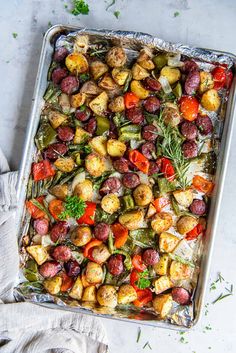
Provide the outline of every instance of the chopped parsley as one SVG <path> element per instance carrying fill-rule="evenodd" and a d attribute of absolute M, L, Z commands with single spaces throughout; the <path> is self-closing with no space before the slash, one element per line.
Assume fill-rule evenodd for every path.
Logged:
<path fill-rule="evenodd" d="M 51 21 L 48 22 L 48 27 L 50 28 L 52 25 Z"/>
<path fill-rule="evenodd" d="M 77 16 L 81 14 L 84 15 L 88 15 L 89 11 L 89 5 L 83 0 L 73 0 L 73 5 L 74 7 L 71 12 L 74 16 Z"/>
<path fill-rule="evenodd" d="M 139 273 L 139 278 L 137 282 L 136 283 L 137 287 L 141 289 L 144 289 L 150 287 L 151 283 L 150 279 L 149 278 L 149 273 L 147 269 L 144 271 Z"/>
<path fill-rule="evenodd" d="M 116 18 L 118 19 L 120 15 L 120 11 L 114 11 L 113 13 Z"/>
<path fill-rule="evenodd" d="M 16 39 L 18 35 L 16 32 L 13 32 L 12 35 L 14 39 Z"/>
<path fill-rule="evenodd" d="M 60 220 L 64 220 L 68 217 L 72 217 L 77 219 L 81 217 L 84 214 L 86 206 L 85 202 L 77 196 L 76 195 L 74 196 L 67 196 L 65 201 L 64 208 L 65 209 L 59 216 Z"/>
<path fill-rule="evenodd" d="M 174 17 L 178 17 L 180 14 L 181 13 L 177 11 L 174 13 Z"/>

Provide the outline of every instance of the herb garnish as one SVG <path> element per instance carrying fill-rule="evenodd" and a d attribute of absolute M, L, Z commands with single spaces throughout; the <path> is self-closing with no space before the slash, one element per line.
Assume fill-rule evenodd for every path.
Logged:
<path fill-rule="evenodd" d="M 14 39 L 16 39 L 18 35 L 16 32 L 13 32 L 12 35 Z"/>
<path fill-rule="evenodd" d="M 234 295 L 233 294 L 233 285 L 231 284 L 230 290 L 229 288 L 225 288 L 228 293 L 226 294 L 221 293 L 212 303 L 213 304 L 214 304 L 219 301 L 226 298 L 226 297 Z"/>
<path fill-rule="evenodd" d="M 180 12 L 176 11 L 174 14 L 174 17 L 176 17 L 180 15 Z"/>
<path fill-rule="evenodd" d="M 108 5 L 106 8 L 106 11 L 112 6 L 115 4 L 115 0 L 111 0 L 113 1 L 109 4 Z"/>
<path fill-rule="evenodd" d="M 114 11 L 113 13 L 116 18 L 118 19 L 120 15 L 120 11 Z"/>
<path fill-rule="evenodd" d="M 152 349 L 152 348 L 149 342 L 148 341 L 144 344 L 143 348 L 144 350 L 147 346 L 151 351 Z"/>
<path fill-rule="evenodd" d="M 151 282 L 149 278 L 147 277 L 149 277 L 149 273 L 147 269 L 145 270 L 144 271 L 139 273 L 139 278 L 137 282 L 136 283 L 137 287 L 141 289 L 143 289 L 148 288 L 151 284 Z"/>
<path fill-rule="evenodd" d="M 136 341 L 138 343 L 140 339 L 141 333 L 141 329 L 139 326 L 138 331 L 138 333 Z"/>
<path fill-rule="evenodd" d="M 85 201 L 81 199 L 77 196 L 76 195 L 74 196 L 67 196 L 65 200 L 64 207 L 65 211 L 62 212 L 59 216 L 60 220 L 64 220 L 68 217 L 79 218 L 84 214 L 86 206 Z"/>
<path fill-rule="evenodd" d="M 73 0 L 73 5 L 74 7 L 71 12 L 74 16 L 76 16 L 80 14 L 87 15 L 89 12 L 89 5 L 83 0 Z"/>

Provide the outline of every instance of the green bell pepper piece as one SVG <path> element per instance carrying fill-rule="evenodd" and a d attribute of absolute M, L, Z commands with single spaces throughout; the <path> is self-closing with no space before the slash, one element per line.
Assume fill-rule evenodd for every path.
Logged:
<path fill-rule="evenodd" d="M 34 282 L 39 280 L 38 270 L 36 262 L 33 260 L 28 260 L 24 269 L 24 275 L 27 280 L 31 282 Z"/>
<path fill-rule="evenodd" d="M 182 87 L 180 83 L 178 82 L 176 86 L 173 88 L 173 92 L 176 98 L 180 98 L 182 95 Z"/>
<path fill-rule="evenodd" d="M 153 57 L 152 61 L 153 61 L 157 69 L 160 70 L 166 65 L 168 60 L 167 59 L 167 55 L 165 54 L 160 54 L 158 55 Z"/>
<path fill-rule="evenodd" d="M 101 135 L 108 130 L 109 130 L 110 126 L 110 123 L 108 118 L 102 116 L 98 116 L 96 117 L 97 125 L 96 133 L 99 137 Z"/>
<path fill-rule="evenodd" d="M 41 124 L 35 138 L 35 142 L 37 147 L 40 151 L 49 146 L 54 140 L 57 134 L 56 132 L 49 123 L 45 122 Z"/>
<path fill-rule="evenodd" d="M 134 208 L 135 204 L 134 203 L 133 197 L 130 195 L 126 195 L 122 197 L 122 202 L 123 210 L 126 211 Z"/>
<path fill-rule="evenodd" d="M 165 178 L 158 178 L 158 183 L 159 191 L 161 196 L 172 191 L 176 190 L 176 186 L 174 182 L 170 182 Z"/>

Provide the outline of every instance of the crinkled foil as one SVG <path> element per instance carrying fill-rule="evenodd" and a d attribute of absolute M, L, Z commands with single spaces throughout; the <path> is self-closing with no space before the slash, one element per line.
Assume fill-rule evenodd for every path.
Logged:
<path fill-rule="evenodd" d="M 185 57 L 193 58 L 197 61 L 200 67 L 206 70 L 210 70 L 215 63 L 225 64 L 229 67 L 233 67 L 235 59 L 232 55 L 214 51 L 198 48 L 192 48 L 179 43 L 173 44 L 147 34 L 139 32 L 100 30 L 91 30 L 84 28 L 74 31 L 69 31 L 60 26 L 61 34 L 55 41 L 55 47 L 66 46 L 69 51 L 73 50 L 76 37 L 82 34 L 88 35 L 90 44 L 94 45 L 99 42 L 104 41 L 108 46 L 117 45 L 122 45 L 127 52 L 127 56 L 130 61 L 138 55 L 138 51 L 145 46 L 154 50 L 154 52 L 160 51 L 170 53 L 179 53 Z M 78 302 L 64 295 L 59 296 L 53 296 L 49 294 L 44 294 L 38 289 L 32 286 L 25 286 L 23 276 L 21 270 L 19 281 L 20 284 L 16 287 L 14 292 L 16 300 L 20 301 L 24 300 L 59 309 L 76 311 L 82 313 L 95 314 L 99 316 L 105 316 L 127 320 L 139 320 L 156 326 L 174 328 L 181 326 L 188 328 L 192 326 L 194 319 L 194 305 L 182 306 L 174 304 L 170 313 L 165 323 L 158 320 L 158 317 L 152 308 L 139 309 L 131 305 L 127 306 L 119 306 L 115 308 L 108 308 L 96 306 L 96 304 L 88 303 L 84 303 L 82 308 Z M 200 238 L 196 244 L 193 257 L 196 265 L 190 286 L 195 287 L 197 283 L 201 256 L 203 244 Z M 223 120 L 225 110 L 223 109 L 217 114 L 211 112 L 211 118 L 216 121 L 215 128 L 215 138 L 220 140 L 222 134 Z M 28 227 L 28 221 L 25 217 L 22 221 L 22 225 L 21 235 L 25 235 Z M 27 255 L 24 246 L 21 252 L 21 266 L 22 268 Z M 224 103 L 227 100 L 223 96 Z M 20 244 L 24 243 L 20 238 Z M 51 38 L 52 42 L 55 38 Z M 165 324 L 170 323 L 175 325 Z"/>

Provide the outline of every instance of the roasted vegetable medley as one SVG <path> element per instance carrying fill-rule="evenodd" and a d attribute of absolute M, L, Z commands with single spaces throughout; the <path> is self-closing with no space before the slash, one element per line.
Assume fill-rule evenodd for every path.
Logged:
<path fill-rule="evenodd" d="M 210 65 L 207 70 L 201 68 L 201 63 L 177 54 L 167 54 L 145 46 L 132 57 L 124 47 L 112 45 L 109 41 L 93 43 L 85 33 L 74 37 L 73 46 L 56 46 L 48 74 L 49 83 L 44 96 L 44 104 L 35 141 L 37 150 L 28 186 L 26 208 L 29 224 L 23 238 L 22 257 L 25 285 L 38 292 L 50 294 L 66 301 L 92 309 L 102 307 L 115 308 L 123 305 L 152 311 L 158 319 L 169 319 L 171 313 L 183 306 L 188 309 L 192 307 L 199 268 L 198 248 L 206 229 L 206 219 L 214 186 L 214 176 L 217 158 L 217 141 L 215 129 L 217 117 L 223 106 L 223 98 L 228 92 L 232 79 L 232 72 L 224 65 Z"/>

